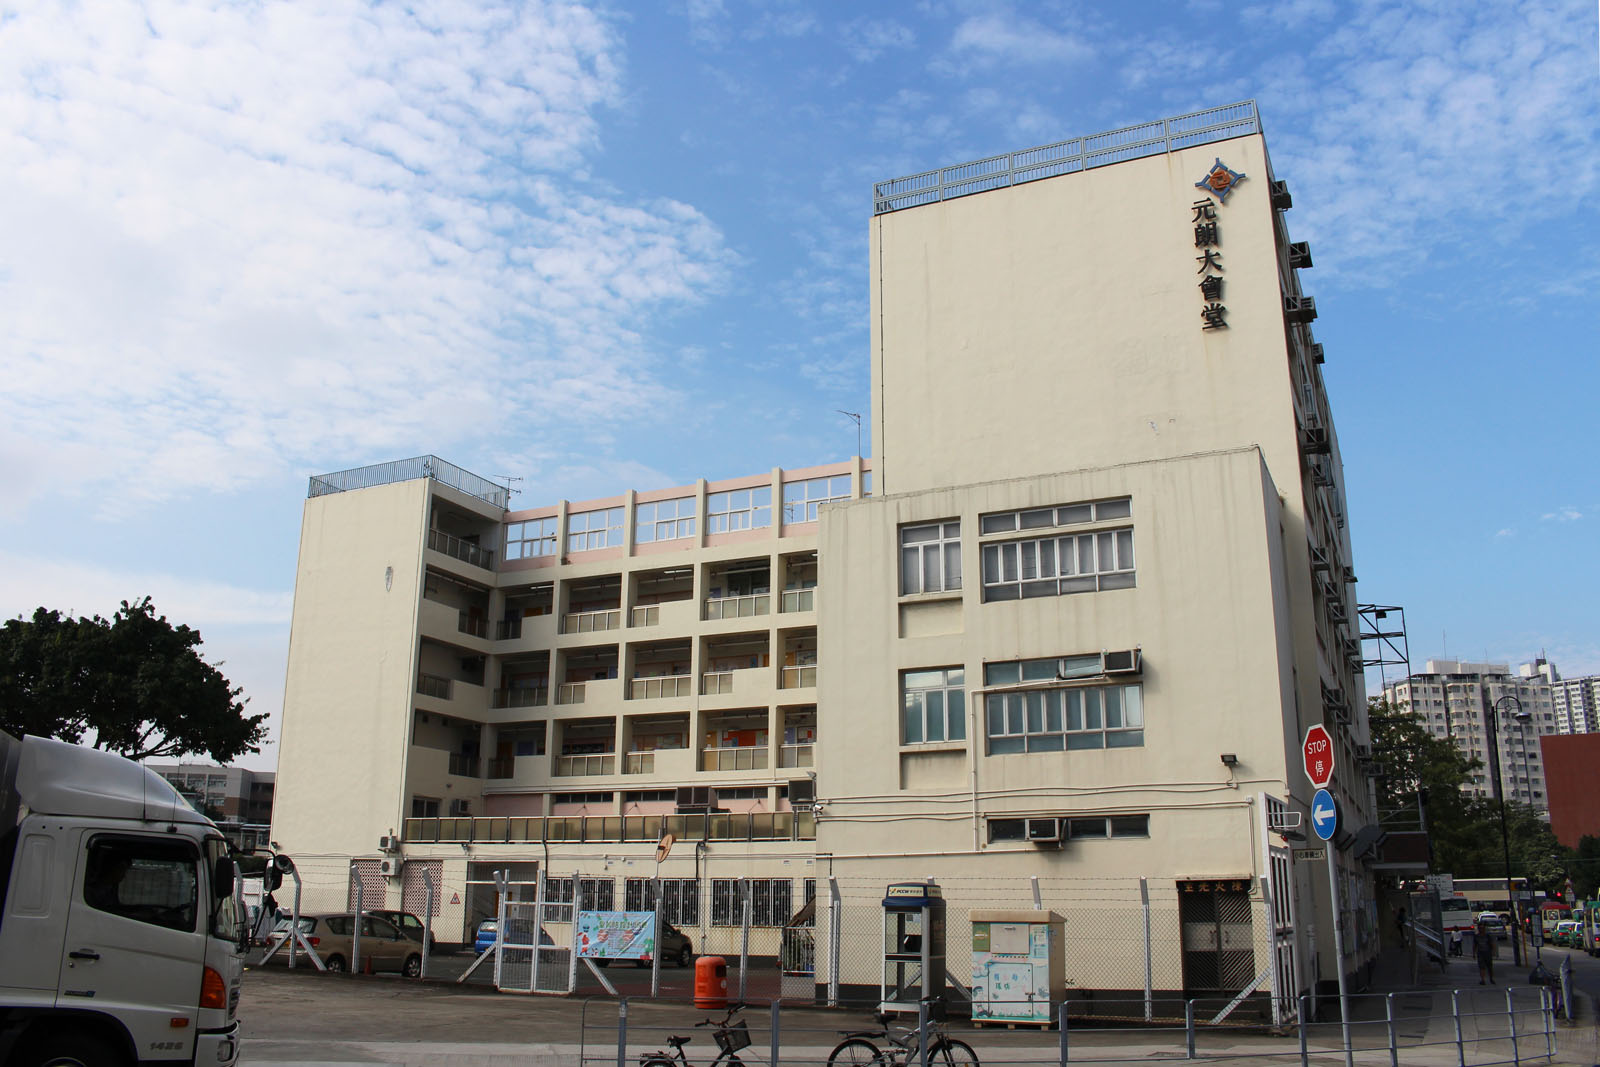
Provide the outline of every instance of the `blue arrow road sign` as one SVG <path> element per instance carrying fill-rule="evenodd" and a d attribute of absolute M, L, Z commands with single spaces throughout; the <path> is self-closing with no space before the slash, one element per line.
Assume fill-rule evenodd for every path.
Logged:
<path fill-rule="evenodd" d="M 1324 841 L 1330 840 L 1337 829 L 1338 815 L 1334 799 L 1326 789 L 1318 789 L 1314 796 L 1311 807 L 1311 817 L 1312 827 L 1317 836 Z"/>

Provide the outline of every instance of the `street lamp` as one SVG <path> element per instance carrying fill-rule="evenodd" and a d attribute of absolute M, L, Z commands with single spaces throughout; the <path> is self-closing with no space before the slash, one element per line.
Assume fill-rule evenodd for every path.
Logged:
<path fill-rule="evenodd" d="M 1497 720 L 1502 713 L 1509 714 L 1513 720 L 1524 726 L 1532 715 L 1523 709 L 1519 698 L 1512 694 L 1506 694 L 1496 701 L 1490 714 L 1486 716 L 1489 738 L 1489 749 L 1492 761 L 1491 779 L 1498 805 L 1508 903 L 1512 918 L 1511 940 L 1514 964 L 1520 967 L 1522 963 L 1520 940 L 1520 920 L 1516 906 L 1509 851 L 1509 839 L 1506 820 L 1506 803 L 1501 777 L 1501 761 L 1498 740 Z"/>

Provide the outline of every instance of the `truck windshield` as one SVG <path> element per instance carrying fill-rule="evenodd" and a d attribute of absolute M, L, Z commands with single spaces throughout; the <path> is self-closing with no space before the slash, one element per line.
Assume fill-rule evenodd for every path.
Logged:
<path fill-rule="evenodd" d="M 211 884 L 212 899 L 210 907 L 212 936 L 221 940 L 237 941 L 243 928 L 243 921 L 236 893 L 218 896 L 216 892 L 218 887 L 213 880 Z M 208 872 L 214 871 L 218 860 L 230 858 L 231 853 L 229 843 L 223 837 L 212 837 L 205 840 L 205 853 Z"/>

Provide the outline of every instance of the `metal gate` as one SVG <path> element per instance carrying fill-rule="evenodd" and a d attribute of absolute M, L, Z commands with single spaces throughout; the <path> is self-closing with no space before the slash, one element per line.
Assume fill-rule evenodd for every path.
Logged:
<path fill-rule="evenodd" d="M 534 961 L 538 943 L 537 904 L 506 901 L 500 923 L 500 950 L 496 961 L 495 982 L 497 989 L 504 991 L 530 993 L 534 991 Z"/>
<path fill-rule="evenodd" d="M 1179 881 L 1179 896 L 1184 984 L 1185 994 L 1235 994 L 1254 985 L 1256 978 L 1249 882 L 1242 879 L 1224 879 L 1215 881 Z"/>

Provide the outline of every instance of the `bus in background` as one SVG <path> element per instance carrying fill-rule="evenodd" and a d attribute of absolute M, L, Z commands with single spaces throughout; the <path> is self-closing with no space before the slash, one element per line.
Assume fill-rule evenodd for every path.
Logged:
<path fill-rule="evenodd" d="M 1473 929 L 1475 916 L 1472 902 L 1462 894 L 1450 897 L 1442 897 L 1440 901 L 1441 925 L 1444 936 L 1447 940 L 1452 932 L 1459 931 L 1465 934 Z"/>

